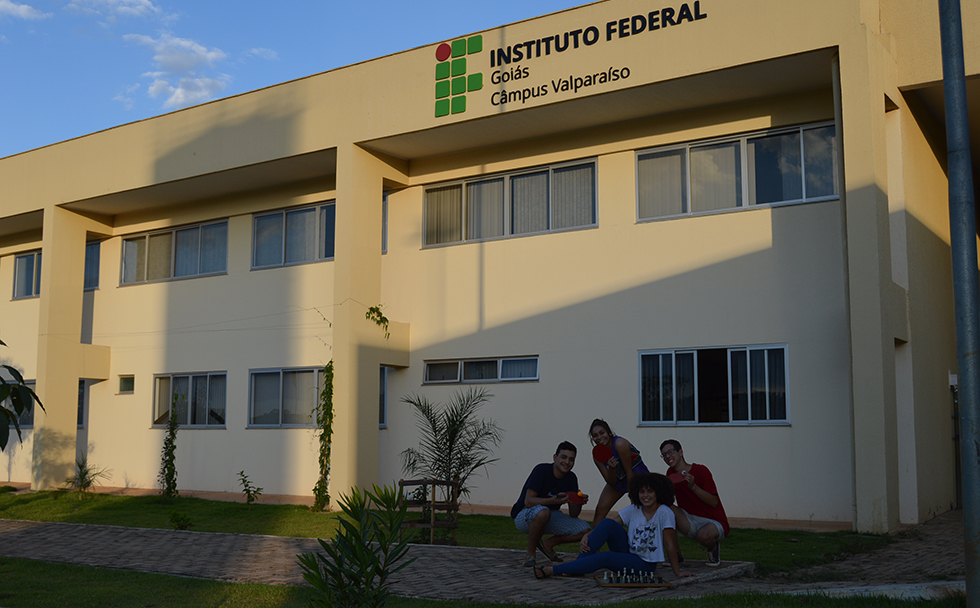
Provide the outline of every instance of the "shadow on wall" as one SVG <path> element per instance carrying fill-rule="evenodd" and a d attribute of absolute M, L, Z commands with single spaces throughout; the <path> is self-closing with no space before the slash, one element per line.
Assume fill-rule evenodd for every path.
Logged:
<path fill-rule="evenodd" d="M 63 457 L 68 454 L 75 456 L 76 437 L 41 427 L 34 430 L 34 448 L 32 458 L 32 468 L 35 477 L 31 482 L 40 488 L 46 488 L 57 487 L 63 484 L 65 479 L 73 475 L 75 465 L 74 461 L 59 460 L 55 461 L 50 459 L 50 454 L 57 454 Z M 40 454 L 45 451 L 49 454 L 49 458 L 43 461 Z"/>

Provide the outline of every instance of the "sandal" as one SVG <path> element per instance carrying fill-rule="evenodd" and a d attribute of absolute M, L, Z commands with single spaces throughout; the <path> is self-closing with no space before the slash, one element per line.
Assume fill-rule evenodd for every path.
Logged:
<path fill-rule="evenodd" d="M 533 567 L 536 565 L 536 561 L 534 557 L 528 557 L 523 564 L 523 567 Z"/>
<path fill-rule="evenodd" d="M 545 573 L 543 566 L 535 565 L 533 569 L 535 578 L 540 580 L 551 577 L 553 575 Z"/>
<path fill-rule="evenodd" d="M 537 547 L 548 560 L 555 563 L 561 563 L 562 559 L 554 550 L 548 551 L 543 541 L 539 541 Z"/>

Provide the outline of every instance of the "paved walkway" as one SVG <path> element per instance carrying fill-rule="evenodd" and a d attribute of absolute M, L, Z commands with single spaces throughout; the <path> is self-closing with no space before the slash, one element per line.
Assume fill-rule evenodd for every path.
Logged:
<path fill-rule="evenodd" d="M 538 604 L 589 604 L 647 597 L 689 597 L 712 593 L 836 591 L 857 588 L 875 592 L 895 588 L 906 591 L 915 588 L 933 590 L 943 587 L 963 588 L 964 572 L 962 511 L 952 511 L 901 535 L 900 539 L 883 550 L 781 577 L 752 578 L 752 565 L 725 561 L 720 569 L 706 568 L 702 562 L 690 560 L 684 566 L 698 577 L 675 581 L 673 589 L 604 589 L 588 578 L 555 578 L 537 582 L 529 569 L 522 567 L 523 551 L 433 546 L 412 546 L 409 555 L 418 559 L 397 575 L 391 590 L 399 595 L 429 598 Z M 232 581 L 295 585 L 303 583 L 301 571 L 295 555 L 319 548 L 316 539 L 128 528 L 109 526 L 0 520 L 0 555 L 5 556 Z M 668 568 L 664 579 L 673 580 Z"/>

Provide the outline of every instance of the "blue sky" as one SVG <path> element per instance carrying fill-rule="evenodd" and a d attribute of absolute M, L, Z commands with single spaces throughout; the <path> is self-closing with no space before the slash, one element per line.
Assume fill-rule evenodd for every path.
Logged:
<path fill-rule="evenodd" d="M 583 0 L 496 0 L 492 2 L 432 0 L 286 0 L 280 3 L 235 0 L 0 0 L 0 158 L 104 129 L 346 65 L 587 3 Z"/>

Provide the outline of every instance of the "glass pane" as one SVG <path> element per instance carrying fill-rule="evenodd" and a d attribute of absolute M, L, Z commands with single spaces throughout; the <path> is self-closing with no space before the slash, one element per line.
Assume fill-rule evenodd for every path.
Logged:
<path fill-rule="evenodd" d="M 767 420 L 767 394 L 765 350 L 751 350 L 749 355 L 750 359 L 750 371 L 751 391 L 750 398 L 751 420 Z"/>
<path fill-rule="evenodd" d="M 552 228 L 557 229 L 579 226 L 588 226 L 596 223 L 595 204 L 595 166 L 591 163 L 584 165 L 554 169 L 552 176 Z"/>
<path fill-rule="evenodd" d="M 686 212 L 687 186 L 686 150 L 680 149 L 647 154 L 639 157 L 637 166 L 638 194 L 638 217 L 642 219 L 680 214 Z"/>
<path fill-rule="evenodd" d="M 511 198 L 512 234 L 519 234 L 543 231 L 549 229 L 548 212 L 548 171 L 543 172 L 516 176 L 511 178 Z"/>
<path fill-rule="evenodd" d="M 192 377 L 192 390 L 190 396 L 190 425 L 203 425 L 207 423 L 208 391 L 208 379 L 207 375 L 197 375 Z"/>
<path fill-rule="evenodd" d="M 459 362 L 444 362 L 442 363 L 426 363 L 426 376 L 425 380 L 428 382 L 451 381 L 459 381 Z"/>
<path fill-rule="evenodd" d="M 326 259 L 331 259 L 335 257 L 336 208 L 335 204 L 327 204 L 320 208 L 320 233 L 319 233 L 321 244 L 321 258 Z"/>
<path fill-rule="evenodd" d="M 34 423 L 34 401 L 33 398 L 25 401 L 25 408 L 18 419 L 19 424 L 22 428 L 27 427 L 33 427 Z M 24 385 L 30 388 L 32 391 L 36 389 L 36 381 L 24 381 Z M 10 426 L 12 429 L 13 425 L 11 422 Z"/>
<path fill-rule="evenodd" d="M 200 273 L 214 273 L 227 271 L 227 237 L 228 227 L 226 222 L 201 226 L 201 258 Z"/>
<path fill-rule="evenodd" d="M 661 405 L 663 401 L 660 360 L 662 355 L 641 355 L 640 363 L 641 369 L 641 421 L 647 422 L 660 421 Z"/>
<path fill-rule="evenodd" d="M 730 350 L 731 368 L 731 384 L 732 420 L 748 420 L 749 416 L 748 376 L 747 359 L 747 353 L 743 350 Z"/>
<path fill-rule="evenodd" d="M 35 284 L 34 295 L 40 295 L 41 288 L 40 287 L 42 259 L 42 255 L 40 252 L 35 255 L 35 262 L 36 266 L 35 269 L 34 278 Z"/>
<path fill-rule="evenodd" d="M 188 229 L 178 230 L 176 236 L 175 266 L 174 273 L 176 277 L 199 274 L 200 263 L 199 259 L 200 251 L 200 229 L 196 227 Z"/>
<path fill-rule="evenodd" d="M 674 386 L 673 361 L 672 357 L 665 355 L 661 355 L 661 393 L 662 397 L 661 408 L 661 420 L 670 421 L 674 420 Z"/>
<path fill-rule="evenodd" d="M 695 421 L 695 396 L 694 353 L 676 353 L 675 358 L 676 369 L 675 380 L 675 386 L 677 421 Z"/>
<path fill-rule="evenodd" d="M 693 212 L 705 211 L 738 207 L 742 206 L 741 173 L 741 151 L 739 141 L 696 148 L 690 150 L 691 175 L 691 207 Z"/>
<path fill-rule="evenodd" d="M 316 238 L 317 220 L 315 208 L 286 212 L 286 240 L 285 263 L 293 263 L 316 260 Z"/>
<path fill-rule="evenodd" d="M 835 126 L 830 126 L 814 129 L 803 130 L 804 163 L 806 178 L 806 197 L 811 198 L 834 195 L 838 193 L 838 164 L 836 160 L 835 133 Z"/>
<path fill-rule="evenodd" d="M 729 422 L 729 393 L 728 362 L 727 349 L 704 349 L 697 352 L 698 385 L 697 398 L 699 423 Z"/>
<path fill-rule="evenodd" d="M 467 239 L 476 239 L 500 236 L 504 235 L 504 183 L 503 178 L 480 182 L 467 184 L 466 188 L 467 202 Z"/>
<path fill-rule="evenodd" d="M 85 290 L 98 288 L 99 284 L 100 258 L 100 242 L 95 242 L 86 244 L 85 258 L 84 281 L 84 288 Z"/>
<path fill-rule="evenodd" d="M 747 157 L 749 165 L 748 173 L 749 183 L 749 204 L 761 204 L 802 199 L 802 173 L 800 149 L 800 137 L 798 132 L 794 132 L 751 139 L 747 142 L 748 148 Z"/>
<path fill-rule="evenodd" d="M 463 361 L 463 378 L 466 380 L 488 380 L 497 379 L 498 365 L 496 360 L 490 361 Z"/>
<path fill-rule="evenodd" d="M 139 237 L 134 239 L 128 239 L 123 242 L 123 283 L 127 283 L 140 282 L 145 280 L 145 269 L 146 237 Z"/>
<path fill-rule="evenodd" d="M 283 242 L 283 215 L 279 213 L 254 218 L 253 266 L 258 267 L 282 264 L 283 256 L 282 246 Z"/>
<path fill-rule="evenodd" d="M 34 295 L 34 272 L 35 258 L 34 254 L 14 258 L 15 260 L 14 298 L 27 297 Z"/>
<path fill-rule="evenodd" d="M 313 371 L 284 371 L 282 375 L 283 379 L 282 399 L 283 403 L 282 424 L 310 424 L 314 422 L 312 414 L 317 397 Z"/>
<path fill-rule="evenodd" d="M 379 426 L 383 427 L 386 426 L 386 413 L 387 391 L 387 368 L 383 366 L 380 367 L 379 390 Z"/>
<path fill-rule="evenodd" d="M 280 391 L 280 374 L 276 372 L 265 372 L 263 373 L 253 373 L 251 377 L 252 381 L 251 394 L 251 413 L 250 424 L 257 425 L 280 425 L 279 411 Z"/>
<path fill-rule="evenodd" d="M 524 358 L 520 359 L 504 359 L 501 363 L 501 379 L 534 379 L 538 378 L 538 360 L 535 358 Z"/>
<path fill-rule="evenodd" d="M 134 392 L 135 382 L 134 376 L 119 376 L 119 393 L 130 393 Z"/>
<path fill-rule="evenodd" d="M 173 413 L 180 425 L 188 425 L 189 404 L 190 398 L 189 392 L 190 386 L 190 380 L 188 376 L 176 376 L 172 378 L 172 393 Z"/>
<path fill-rule="evenodd" d="M 783 349 L 767 349 L 770 410 L 769 420 L 786 420 L 786 386 L 784 353 Z"/>
<path fill-rule="evenodd" d="M 155 407 L 153 424 L 158 425 L 163 425 L 168 423 L 172 397 L 170 387 L 170 377 L 161 377 L 156 379 L 156 384 Z"/>
<path fill-rule="evenodd" d="M 173 235 L 170 231 L 166 233 L 149 235 L 149 243 L 147 276 L 147 280 L 163 279 L 171 277 L 172 247 Z"/>
<path fill-rule="evenodd" d="M 86 383 L 84 379 L 79 379 L 78 388 L 77 411 L 77 426 L 81 428 L 84 427 L 84 420 L 85 418 L 84 413 L 85 395 Z"/>
<path fill-rule="evenodd" d="M 208 413 L 206 425 L 225 425 L 226 383 L 226 375 L 218 375 L 211 375 L 209 378 L 208 403 Z"/>
<path fill-rule="evenodd" d="M 437 188 L 426 191 L 425 230 L 425 244 L 435 244 L 462 241 L 462 187 L 458 185 L 441 188 Z"/>

